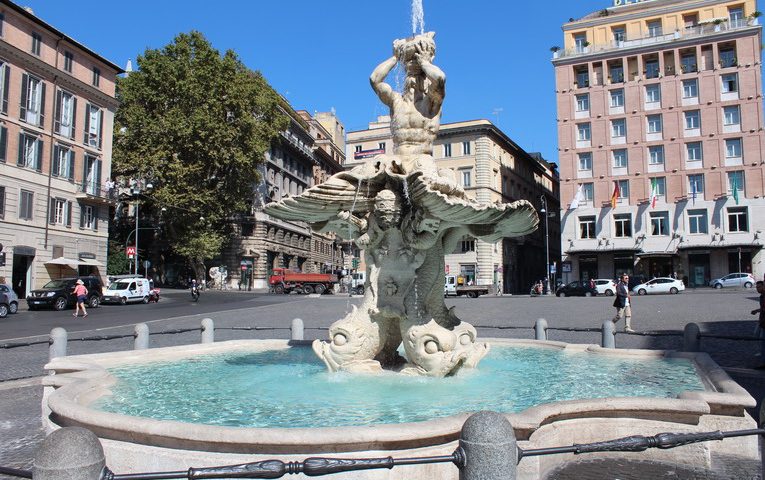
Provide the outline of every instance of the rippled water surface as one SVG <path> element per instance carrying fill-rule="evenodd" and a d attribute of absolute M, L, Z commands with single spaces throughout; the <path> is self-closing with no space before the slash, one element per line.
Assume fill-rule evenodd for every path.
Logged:
<path fill-rule="evenodd" d="M 310 348 L 295 348 L 247 354 L 241 352 L 201 356 L 176 362 L 128 366 L 109 370 L 118 380 L 111 396 L 101 398 L 93 407 L 106 411 L 137 416 L 213 425 L 244 427 L 311 427 L 386 424 L 422 421 L 463 412 L 490 410 L 509 413 L 521 411 L 532 406 L 563 400 L 610 397 L 674 397 L 684 391 L 704 389 L 691 362 L 683 359 L 641 359 L 566 352 L 550 349 L 494 345 L 478 369 L 462 371 L 454 377 L 438 378 L 407 377 L 389 373 L 379 376 L 352 375 L 345 373 L 328 373 Z"/>

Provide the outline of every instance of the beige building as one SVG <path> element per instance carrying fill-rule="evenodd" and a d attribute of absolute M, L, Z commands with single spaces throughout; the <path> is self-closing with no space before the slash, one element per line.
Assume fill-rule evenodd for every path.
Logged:
<path fill-rule="evenodd" d="M 567 279 L 612 278 L 623 272 L 650 277 L 676 275 L 692 286 L 706 285 L 710 279 L 734 272 L 753 272 L 758 279 L 765 274 L 763 246 L 765 225 L 765 183 L 761 56 L 762 37 L 754 0 L 740 1 L 702 0 L 673 0 L 633 2 L 618 1 L 612 6 L 563 25 L 564 48 L 553 52 L 557 93 L 559 156 L 563 205 L 561 249 L 570 272 Z"/>
<path fill-rule="evenodd" d="M 4 264 L 0 266 L 0 273 L 22 299 L 31 288 L 40 287 L 52 278 L 80 273 L 105 275 L 110 195 L 103 187 L 111 172 L 113 118 L 117 103 L 115 99 L 115 79 L 123 71 L 117 66 L 24 9 L 7 0 L 0 0 L 0 195 L 0 242 L 3 246 Z"/>
<path fill-rule="evenodd" d="M 526 152 L 487 119 L 442 124 L 434 145 L 434 155 L 438 167 L 451 169 L 456 180 L 472 198 L 484 203 L 507 202 L 525 198 L 539 208 L 544 195 L 550 212 L 559 211 L 558 178 L 554 165 Z M 546 239 L 550 238 L 549 247 L 550 265 L 559 257 L 559 223 L 556 215 L 548 221 L 549 232 L 545 232 L 544 221 L 536 232 L 527 236 L 490 243 L 466 236 L 454 251 L 447 254 L 445 260 L 446 273 L 462 276 L 465 282 L 495 286 L 500 282 L 505 293 L 528 293 L 532 283 L 544 277 L 547 263 Z M 389 116 L 381 116 L 365 130 L 347 132 L 345 169 L 351 168 L 378 154 L 393 151 Z M 365 268 L 362 261 L 358 268 Z"/>

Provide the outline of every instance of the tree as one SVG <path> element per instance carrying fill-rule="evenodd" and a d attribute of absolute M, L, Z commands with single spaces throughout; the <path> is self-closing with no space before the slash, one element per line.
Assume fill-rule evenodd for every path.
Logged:
<path fill-rule="evenodd" d="M 130 261 L 127 257 L 124 247 L 119 243 L 109 239 L 108 245 L 107 268 L 107 275 L 117 275 L 129 273 Z"/>
<path fill-rule="evenodd" d="M 260 73 L 249 70 L 230 49 L 222 55 L 197 31 L 177 36 L 172 43 L 159 50 L 148 50 L 137 59 L 138 70 L 118 80 L 116 97 L 121 102 L 116 114 L 113 167 L 114 175 L 151 180 L 153 190 L 143 192 L 137 200 L 142 202 L 141 212 L 157 214 L 163 208 L 164 237 L 175 252 L 186 257 L 201 279 L 204 274 L 203 260 L 219 253 L 227 235 L 228 221 L 237 214 L 248 212 L 253 198 L 253 187 L 260 179 L 258 167 L 271 143 L 287 126 L 288 120 L 280 106 L 280 97 L 268 84 Z"/>

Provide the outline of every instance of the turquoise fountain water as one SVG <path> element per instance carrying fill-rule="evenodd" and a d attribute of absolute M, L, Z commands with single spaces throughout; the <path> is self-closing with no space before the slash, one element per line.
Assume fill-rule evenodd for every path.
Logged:
<path fill-rule="evenodd" d="M 555 349 L 495 345 L 478 369 L 461 370 L 458 375 L 445 378 L 409 377 L 391 373 L 374 376 L 328 373 L 309 348 L 294 348 L 249 354 L 237 353 L 200 356 L 173 363 L 155 363 L 116 368 L 109 371 L 118 379 L 111 396 L 102 397 L 93 407 L 104 411 L 149 418 L 234 427 L 328 427 L 416 422 L 472 411 L 491 410 L 507 413 L 519 412 L 533 406 L 564 400 L 612 397 L 676 397 L 680 392 L 705 389 L 692 363 L 683 359 L 647 359 L 565 352 Z"/>

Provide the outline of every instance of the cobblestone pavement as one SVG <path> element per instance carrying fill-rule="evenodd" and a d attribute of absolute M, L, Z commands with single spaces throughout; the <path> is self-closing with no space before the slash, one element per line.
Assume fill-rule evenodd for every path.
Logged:
<path fill-rule="evenodd" d="M 756 322 L 749 312 L 756 307 L 756 294 L 752 291 L 689 290 L 680 295 L 633 297 L 633 326 L 639 334 L 617 334 L 616 348 L 680 349 L 682 345 L 682 330 L 686 323 L 694 322 L 700 325 L 702 333 L 739 336 L 752 336 Z M 575 343 L 600 343 L 600 332 L 573 332 L 553 329 L 598 327 L 614 313 L 611 298 L 571 298 L 512 296 L 489 296 L 476 299 L 448 299 L 448 305 L 456 305 L 459 317 L 478 326 L 480 337 L 534 338 L 533 325 L 537 318 L 545 318 L 550 326 L 549 339 Z M 0 465 L 17 468 L 30 468 L 33 456 L 43 437 L 40 419 L 41 389 L 38 376 L 43 375 L 48 351 L 47 344 L 0 350 Z M 212 317 L 217 327 L 250 326 L 268 326 L 282 329 L 265 331 L 216 331 L 216 341 L 240 338 L 288 338 L 291 318 L 302 317 L 306 326 L 306 338 L 325 338 L 327 326 L 350 310 L 352 304 L 359 304 L 360 298 L 324 296 L 320 298 L 297 297 L 290 303 L 222 311 L 214 314 L 198 314 L 148 322 L 151 332 L 199 327 L 202 317 Z M 752 368 L 765 361 L 757 357 L 758 342 L 702 338 L 702 348 L 759 401 L 765 396 L 765 372 Z M 639 476 L 645 467 L 636 462 L 624 462 L 624 465 L 598 461 L 573 463 L 548 477 L 564 479 L 668 478 L 670 470 L 662 470 L 647 476 Z M 69 331 L 68 355 L 132 349 L 132 338 L 106 341 L 75 341 L 80 338 L 102 335 L 132 334 L 132 326 L 100 328 L 95 324 L 93 330 Z M 155 347 L 198 343 L 200 339 L 200 331 L 177 334 L 152 335 L 150 346 Z M 712 476 L 707 472 L 678 471 L 674 478 L 703 479 L 733 478 L 748 479 L 759 478 L 759 470 L 751 466 L 744 466 L 731 477 Z M 46 340 L 46 336 L 15 339 L 10 331 L 0 331 L 0 344 Z M 664 336 L 640 335 L 646 331 L 668 334 Z M 136 320 L 128 317 L 130 310 L 126 310 L 125 326 Z M 215 301 L 214 292 L 203 297 L 207 301 Z M 500 329 L 509 326 L 522 328 Z"/>

